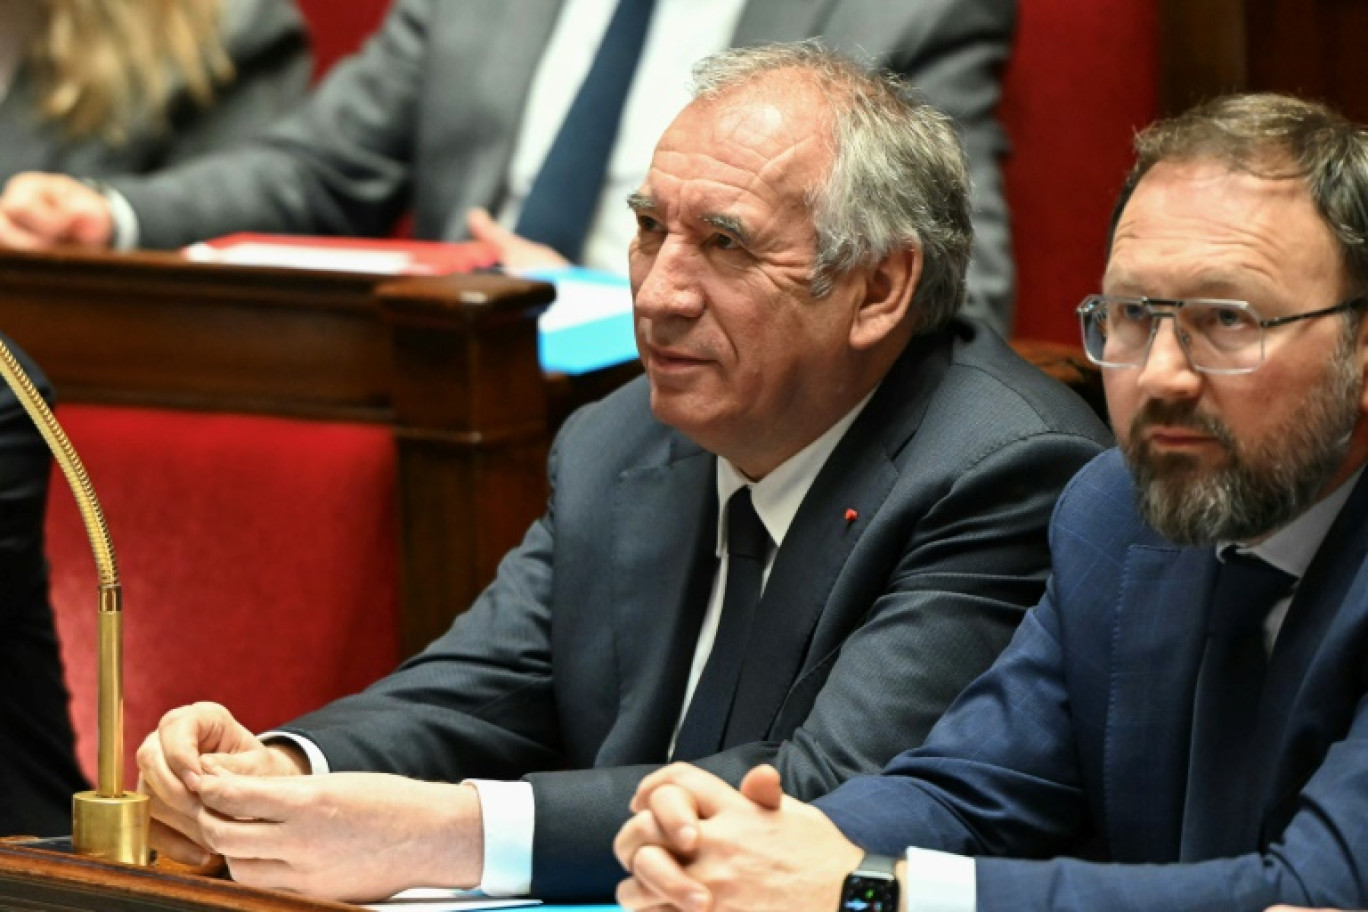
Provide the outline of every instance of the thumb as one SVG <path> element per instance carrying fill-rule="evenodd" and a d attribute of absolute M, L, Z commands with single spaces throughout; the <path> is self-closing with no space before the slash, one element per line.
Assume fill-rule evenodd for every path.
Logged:
<path fill-rule="evenodd" d="M 775 767 L 767 764 L 755 767 L 748 772 L 740 784 L 740 791 L 744 796 L 762 807 L 772 810 L 778 809 L 783 798 L 780 774 Z"/>

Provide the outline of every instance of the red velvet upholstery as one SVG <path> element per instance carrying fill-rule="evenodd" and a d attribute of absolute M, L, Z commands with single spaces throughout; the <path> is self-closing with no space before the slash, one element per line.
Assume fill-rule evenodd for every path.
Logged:
<path fill-rule="evenodd" d="M 1002 114 L 1014 149 L 1005 170 L 1018 274 L 1016 336 L 1079 344 L 1074 307 L 1088 293 L 1097 290 L 1104 264 L 1106 231 L 1111 209 L 1131 161 L 1130 142 L 1134 132 L 1156 117 L 1158 89 L 1158 16 L 1156 0 L 1107 0 L 1103 3 L 1074 0 L 1019 0 L 1018 38 L 1006 73 Z"/>
<path fill-rule="evenodd" d="M 320 423 L 248 416 L 68 405 L 57 413 L 86 465 L 108 519 L 123 584 L 125 611 L 126 723 L 128 756 L 168 708 L 199 700 L 223 702 L 250 728 L 261 730 L 356 689 L 393 669 L 397 657 L 398 555 L 395 454 L 389 430 L 382 426 Z M 54 476 L 47 528 L 53 602 L 73 700 L 72 711 L 83 768 L 94 774 L 96 578 L 88 541 L 68 487 Z"/>
<path fill-rule="evenodd" d="M 309 28 L 315 61 L 314 72 L 316 79 L 322 76 L 338 59 L 355 51 L 379 24 L 389 5 L 388 0 L 296 0 Z"/>

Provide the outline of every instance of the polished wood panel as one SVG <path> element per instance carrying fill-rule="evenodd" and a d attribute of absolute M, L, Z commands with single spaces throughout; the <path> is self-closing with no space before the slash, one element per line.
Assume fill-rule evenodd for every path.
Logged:
<path fill-rule="evenodd" d="M 224 880 L 195 875 L 169 866 L 139 868 L 100 861 L 68 853 L 25 847 L 16 841 L 0 840 L 0 910 L 34 912 L 199 912 L 355 912 L 357 906 L 307 899 L 293 894 L 255 889 Z"/>

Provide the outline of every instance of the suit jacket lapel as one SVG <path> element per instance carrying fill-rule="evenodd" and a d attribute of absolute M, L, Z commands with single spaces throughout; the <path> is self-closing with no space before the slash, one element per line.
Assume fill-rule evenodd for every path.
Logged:
<path fill-rule="evenodd" d="M 1131 545 L 1124 568 L 1111 648 L 1112 703 L 1107 712 L 1104 764 L 1107 835 L 1115 857 L 1130 860 L 1162 860 L 1178 858 L 1185 793 L 1193 690 L 1205 643 L 1207 596 L 1214 578 L 1216 560 L 1213 549 Z"/>
<path fill-rule="evenodd" d="M 1289 804 L 1316 764 L 1309 760 L 1320 756 L 1329 743 L 1342 738 L 1357 701 L 1357 693 L 1345 690 L 1344 681 L 1362 680 L 1361 645 L 1368 606 L 1345 599 L 1350 587 L 1368 559 L 1368 526 L 1361 518 L 1368 514 L 1368 472 L 1364 473 L 1337 517 L 1296 591 L 1270 660 L 1254 745 L 1269 758 L 1270 766 L 1262 794 L 1265 834 L 1280 832 L 1290 812 Z M 1325 682 L 1340 682 L 1326 692 Z"/>
<path fill-rule="evenodd" d="M 911 344 L 824 465 L 804 499 L 775 560 L 754 621 L 749 647 L 724 739 L 724 746 L 767 739 L 785 698 L 813 649 L 814 630 L 822 623 L 824 645 L 818 643 L 818 655 L 835 646 L 863 616 L 869 606 L 858 606 L 852 617 L 827 617 L 831 592 L 854 547 L 895 485 L 899 473 L 891 460 L 913 434 L 949 363 L 950 336 L 944 332 Z M 845 519 L 848 508 L 859 514 L 853 522 Z"/>
<path fill-rule="evenodd" d="M 621 715 L 635 721 L 614 727 L 624 740 L 604 743 L 599 760 L 603 765 L 664 761 L 680 710 L 694 650 L 716 569 L 715 549 L 717 519 L 715 457 L 674 436 L 675 451 L 667 462 L 624 471 L 614 492 L 612 513 L 613 545 L 609 587 L 616 619 Z"/>
<path fill-rule="evenodd" d="M 818 25 L 824 19 L 826 12 L 836 5 L 836 0 L 753 0 L 746 4 L 732 40 L 732 46 L 739 47 L 758 43 L 778 42 L 799 40 L 822 32 Z"/>

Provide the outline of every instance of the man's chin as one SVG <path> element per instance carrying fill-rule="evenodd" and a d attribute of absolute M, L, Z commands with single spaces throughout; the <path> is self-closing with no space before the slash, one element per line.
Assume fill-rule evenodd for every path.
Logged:
<path fill-rule="evenodd" d="M 1145 478 L 1163 484 L 1185 485 L 1200 482 L 1230 467 L 1229 454 L 1223 451 L 1218 455 L 1208 452 L 1158 450 L 1146 444 L 1133 451 L 1126 453 L 1126 459 L 1133 473 L 1139 478 Z"/>

